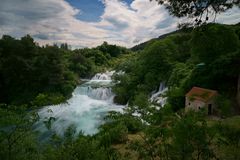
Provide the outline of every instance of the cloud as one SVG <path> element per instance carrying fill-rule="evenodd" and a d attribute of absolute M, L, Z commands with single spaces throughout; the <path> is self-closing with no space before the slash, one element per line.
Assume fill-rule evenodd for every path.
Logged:
<path fill-rule="evenodd" d="M 40 44 L 55 43 L 62 43 L 66 42 L 70 44 L 75 45 L 93 46 L 95 43 L 81 38 L 91 37 L 94 38 L 99 38 L 107 35 L 106 31 L 99 29 L 95 27 L 90 24 L 80 21 L 75 18 L 75 15 L 79 14 L 80 10 L 74 8 L 67 3 L 63 0 L 5 0 L 1 0 L 0 11 L 0 34 L 8 34 L 18 38 L 28 34 L 32 35 Z M 80 33 L 75 35 L 74 33 Z M 79 36 L 81 34 L 84 36 Z"/>
<path fill-rule="evenodd" d="M 19 38 L 27 34 L 32 35 L 38 43 L 42 44 L 63 43 L 67 43 L 75 47 L 91 47 L 99 45 L 104 41 L 111 43 L 130 47 L 139 43 L 166 33 L 176 29 L 177 24 L 180 20 L 169 15 L 169 14 L 163 6 L 159 6 L 155 1 L 150 2 L 149 0 L 134 0 L 130 5 L 119 0 L 101 0 L 105 7 L 102 15 L 100 15 L 100 21 L 96 22 L 88 22 L 82 21 L 76 18 L 81 12 L 81 10 L 75 8 L 65 1 L 63 0 L 1 0 L 0 11 L 0 35 L 7 34 Z M 239 9 L 233 9 L 235 10 L 226 13 L 218 17 L 218 21 L 221 22 L 232 23 L 239 22 Z"/>
<path fill-rule="evenodd" d="M 238 7 L 235 7 L 231 9 L 222 14 L 217 16 L 216 21 L 216 22 L 220 23 L 229 24 L 235 24 L 240 22 L 240 11 Z"/>
<path fill-rule="evenodd" d="M 104 0 L 105 7 L 105 11 L 101 17 L 102 19 L 100 23 L 96 24 L 97 27 L 102 27 L 104 26 L 110 28 L 111 30 L 110 34 L 117 35 L 110 40 L 117 42 L 122 42 L 123 45 L 128 46 L 132 46 L 140 42 L 146 41 L 151 38 L 157 37 L 162 34 L 166 33 L 164 29 L 171 31 L 176 29 L 176 25 L 177 19 L 170 16 L 163 6 L 159 6 L 155 1 L 151 2 L 148 0 L 135 0 L 129 5 L 125 3 L 121 2 L 117 0 Z M 159 24 L 164 23 L 164 21 L 168 21 L 168 26 L 161 28 L 156 28 L 156 25 Z M 124 25 L 118 25 L 122 23 Z"/>

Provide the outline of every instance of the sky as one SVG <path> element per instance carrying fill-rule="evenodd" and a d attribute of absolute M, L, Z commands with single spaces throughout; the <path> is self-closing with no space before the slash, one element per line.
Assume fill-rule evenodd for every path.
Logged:
<path fill-rule="evenodd" d="M 150 2 L 149 0 L 0 0 L 0 37 L 5 34 L 18 38 L 29 34 L 41 45 L 57 43 L 69 43 L 73 48 L 94 47 L 101 44 L 105 41 L 111 44 L 115 44 L 127 47 L 131 47 L 135 45 L 169 32 L 176 30 L 178 24 L 184 20 L 182 19 L 178 19 L 169 15 L 168 11 L 164 7 L 159 5 L 154 1 Z M 217 23 L 234 24 L 240 22 L 240 12 L 239 8 L 234 8 L 225 13 L 217 16 Z"/>

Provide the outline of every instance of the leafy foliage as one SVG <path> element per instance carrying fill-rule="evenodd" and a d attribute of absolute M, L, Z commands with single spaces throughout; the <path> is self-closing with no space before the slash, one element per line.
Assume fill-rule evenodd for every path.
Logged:
<path fill-rule="evenodd" d="M 90 49 L 77 49 L 73 51 L 68 49 L 68 44 L 62 44 L 59 48 L 57 45 L 51 46 L 47 45 L 43 47 L 38 46 L 30 36 L 28 35 L 18 40 L 6 35 L 4 35 L 0 41 L 0 87 L 1 91 L 0 96 L 0 102 L 7 103 L 23 104 L 32 101 L 38 101 L 35 105 L 40 105 L 39 100 L 40 100 L 39 94 L 45 95 L 51 97 L 43 103 L 44 99 L 41 104 L 41 105 L 45 105 L 53 103 L 58 103 L 63 101 L 70 96 L 77 83 L 79 82 L 78 77 L 90 77 L 96 72 L 104 69 L 105 66 L 109 66 L 109 61 L 114 58 L 123 54 L 127 54 L 130 52 L 125 48 L 107 44 L 106 42 L 102 45 L 96 48 Z"/>
<path fill-rule="evenodd" d="M 195 18 L 195 21 L 197 25 L 201 24 L 208 21 L 210 17 L 215 15 L 215 19 L 216 18 L 216 14 L 218 14 L 227 10 L 233 7 L 234 6 L 240 6 L 239 0 L 191 0 L 180 0 L 182 1 L 174 0 L 156 0 L 159 4 L 164 5 L 165 5 L 171 14 L 177 17 L 184 17 Z"/>
<path fill-rule="evenodd" d="M 151 43 L 141 52 L 134 58 L 121 64 L 119 68 L 126 73 L 123 75 L 116 76 L 116 80 L 121 82 L 114 87 L 114 90 L 117 95 L 116 101 L 120 101 L 124 103 L 129 102 L 129 104 L 134 103 L 134 97 L 135 97 L 143 93 L 148 96 L 153 91 L 157 89 L 160 82 L 166 82 L 169 88 L 167 95 L 168 101 L 175 110 L 177 110 L 184 107 L 184 98 L 186 93 L 194 86 L 196 86 L 218 90 L 222 94 L 226 95 L 229 98 L 236 95 L 237 87 L 237 80 L 240 72 L 239 49 L 240 43 L 237 32 L 239 25 L 231 26 L 216 24 L 209 24 L 195 29 L 191 32 L 185 32 L 183 31 L 169 36 L 164 39 Z"/>
<path fill-rule="evenodd" d="M 53 94 L 57 93 L 64 96 L 69 96 L 73 88 L 76 84 L 76 80 L 72 72 L 68 69 L 68 65 L 64 57 L 67 54 L 65 50 L 61 49 L 56 46 L 52 46 L 40 47 L 36 44 L 30 36 L 23 37 L 21 40 L 17 40 L 11 37 L 7 36 L 3 36 L 0 41 L 1 59 L 1 66 L 0 73 L 2 90 L 1 101 L 7 103 L 15 103 L 19 104 L 28 102 L 34 98 L 39 93 L 44 93 Z"/>
<path fill-rule="evenodd" d="M 67 44 L 41 47 L 36 44 L 30 36 L 23 37 L 20 41 L 5 35 L 0 41 L 0 97 L 1 102 L 20 104 L 18 105 L 0 105 L 0 158 L 9 160 L 16 159 L 34 159 L 47 160 L 52 159 L 81 160 L 86 159 L 97 160 L 132 159 L 128 157 L 139 159 L 161 159 L 165 160 L 186 159 L 206 160 L 210 159 L 231 160 L 240 159 L 239 150 L 239 138 L 240 130 L 238 117 L 220 121 L 210 120 L 201 112 L 197 113 L 191 112 L 186 113 L 180 109 L 184 107 L 184 95 L 192 86 L 200 86 L 219 90 L 219 94 L 226 95 L 223 99 L 218 100 L 223 116 L 229 116 L 228 112 L 231 108 L 232 102 L 230 98 L 236 95 L 236 84 L 240 71 L 239 26 L 230 26 L 210 24 L 196 29 L 192 32 L 179 32 L 160 40 L 156 40 L 148 44 L 143 51 L 131 55 L 127 49 L 104 43 L 98 47 L 91 49 L 77 49 L 73 51 L 69 50 Z M 38 119 L 38 115 L 28 109 L 37 106 L 60 103 L 70 94 L 77 83 L 77 77 L 90 77 L 95 71 L 103 70 L 107 67 L 114 67 L 116 63 L 120 74 L 115 75 L 116 86 L 113 88 L 117 95 L 115 99 L 118 103 L 129 103 L 123 113 L 110 112 L 106 119 L 106 123 L 99 128 L 99 133 L 89 136 L 82 133 L 77 133 L 74 126 L 70 126 L 62 137 L 55 135 L 46 143 L 40 141 L 38 135 L 33 129 L 33 125 Z M 168 97 L 168 103 L 162 108 L 155 107 L 148 101 L 150 93 L 157 89 L 160 82 L 164 82 L 169 86 Z M 124 155 L 116 148 L 122 145 L 126 151 Z M 55 117 L 51 117 L 45 124 L 51 129 L 51 121 Z M 26 101 L 29 105 L 20 105 Z"/>

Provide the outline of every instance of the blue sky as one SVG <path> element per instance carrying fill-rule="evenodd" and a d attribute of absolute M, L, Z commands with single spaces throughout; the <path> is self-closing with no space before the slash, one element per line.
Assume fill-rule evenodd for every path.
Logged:
<path fill-rule="evenodd" d="M 78 14 L 76 16 L 77 19 L 90 22 L 97 22 L 101 20 L 101 17 L 100 17 L 104 12 L 105 5 L 100 1 L 102 0 L 66 0 L 69 4 L 82 11 Z M 132 0 L 122 0 L 122 2 L 124 2 L 129 5 L 134 1 Z"/>
<path fill-rule="evenodd" d="M 177 24 L 184 21 L 185 22 L 190 20 L 184 19 L 178 19 L 171 16 L 169 14 L 164 7 L 159 5 L 154 1 L 150 2 L 149 0 L 1 0 L 0 11 L 0 36 L 7 34 L 17 38 L 19 38 L 27 34 L 30 34 L 41 45 L 57 43 L 69 43 L 73 48 L 92 47 L 99 45 L 104 41 L 114 44 L 131 47 L 137 44 L 159 36 L 177 29 Z M 233 8 L 233 9 L 223 14 L 217 16 L 217 22 L 231 24 L 240 22 L 240 13 L 239 8 Z"/>
<path fill-rule="evenodd" d="M 94 22 L 100 21 L 100 16 L 103 14 L 104 10 L 104 6 L 102 2 L 98 0 L 67 0 L 70 4 L 71 5 L 80 10 L 82 11 L 78 14 L 75 16 L 80 20 Z M 90 1 L 92 2 L 89 2 Z"/>

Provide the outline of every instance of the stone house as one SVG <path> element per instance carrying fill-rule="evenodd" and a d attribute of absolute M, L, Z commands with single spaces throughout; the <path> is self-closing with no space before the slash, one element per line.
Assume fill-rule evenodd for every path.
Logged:
<path fill-rule="evenodd" d="M 185 96 L 185 111 L 192 110 L 197 111 L 201 109 L 202 108 L 206 108 L 207 110 L 208 115 L 212 115 L 214 110 L 215 110 L 216 106 L 216 102 L 215 101 L 218 94 L 217 91 L 213 90 L 196 87 L 193 87 Z"/>

